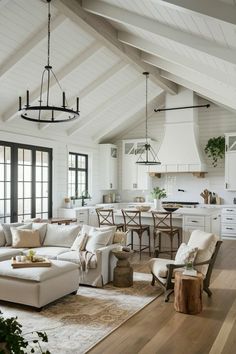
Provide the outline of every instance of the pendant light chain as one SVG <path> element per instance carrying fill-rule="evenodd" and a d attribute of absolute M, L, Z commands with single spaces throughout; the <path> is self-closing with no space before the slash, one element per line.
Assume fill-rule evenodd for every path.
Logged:
<path fill-rule="evenodd" d="M 73 120 L 79 117 L 80 113 L 79 106 L 79 97 L 76 97 L 76 109 L 68 108 L 68 104 L 65 93 L 62 88 L 53 70 L 50 62 L 51 48 L 51 0 L 47 0 L 48 5 L 47 28 L 47 64 L 44 68 L 42 73 L 40 85 L 39 100 L 38 99 L 39 105 L 30 105 L 29 99 L 30 95 L 29 90 L 26 91 L 26 103 L 22 108 L 22 99 L 20 95 L 19 100 L 19 108 L 20 116 L 24 119 L 32 122 L 45 123 L 59 123 L 68 122 Z M 50 102 L 50 93 L 51 79 L 54 79 L 61 92 L 62 96 L 62 106 L 57 106 L 51 103 Z M 44 86 L 45 88 L 45 104 L 43 104 L 43 96 Z M 56 114 L 59 115 L 57 118 Z"/>
<path fill-rule="evenodd" d="M 50 43 L 51 31 L 50 33 L 51 25 L 51 20 L 50 5 L 50 0 L 48 2 L 48 44 L 47 59 L 47 65 L 50 66 Z"/>
<path fill-rule="evenodd" d="M 148 74 L 146 74 L 146 144 L 148 141 L 148 126 L 147 122 L 148 118 Z"/>
<path fill-rule="evenodd" d="M 143 72 L 143 76 L 144 74 L 146 78 L 145 82 L 146 84 L 145 96 L 146 100 L 145 101 L 145 143 L 142 148 L 136 164 L 149 166 L 147 165 L 159 165 L 161 164 L 157 157 L 156 153 L 151 145 L 152 144 L 148 142 L 148 84 L 149 72 Z"/>

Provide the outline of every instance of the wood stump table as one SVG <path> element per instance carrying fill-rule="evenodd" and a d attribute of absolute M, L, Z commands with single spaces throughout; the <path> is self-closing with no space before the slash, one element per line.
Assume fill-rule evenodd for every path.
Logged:
<path fill-rule="evenodd" d="M 115 268 L 114 267 L 113 280 L 113 285 L 117 287 L 129 287 L 133 285 L 133 269 L 130 265 L 128 259 L 133 253 L 133 251 L 129 251 L 129 252 L 118 249 L 111 250 L 118 260 L 117 259 L 117 264 Z"/>
<path fill-rule="evenodd" d="M 184 275 L 182 272 L 175 272 L 175 281 L 174 292 L 175 296 L 174 301 L 174 307 L 176 311 L 183 313 L 190 314 L 194 315 L 200 313 L 202 310 L 202 303 L 203 281 L 203 275 L 198 272 L 196 277 Z"/>

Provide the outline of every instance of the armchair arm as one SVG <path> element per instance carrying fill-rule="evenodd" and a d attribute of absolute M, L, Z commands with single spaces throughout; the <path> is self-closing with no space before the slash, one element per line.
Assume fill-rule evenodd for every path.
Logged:
<path fill-rule="evenodd" d="M 105 246 L 100 248 L 96 250 L 97 262 L 100 269 L 104 284 L 105 284 L 112 280 L 113 278 L 113 271 L 117 260 L 115 256 L 111 251 L 114 249 L 119 248 L 120 244 L 110 244 L 112 245 Z"/>
<path fill-rule="evenodd" d="M 166 266 L 168 270 L 167 275 L 167 288 L 169 288 L 173 287 L 172 279 L 173 275 L 173 273 L 174 269 L 181 268 L 185 267 L 185 264 L 167 264 Z M 193 263 L 193 266 L 197 266 L 201 265 L 210 264 L 211 260 L 211 259 L 205 261 L 197 263 Z"/>

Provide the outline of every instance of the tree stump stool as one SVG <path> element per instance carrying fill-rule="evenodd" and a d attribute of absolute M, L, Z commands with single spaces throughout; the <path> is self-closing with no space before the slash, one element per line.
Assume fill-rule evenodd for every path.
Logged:
<path fill-rule="evenodd" d="M 175 272 L 175 279 L 174 292 L 175 296 L 174 301 L 174 307 L 176 311 L 183 313 L 190 314 L 194 315 L 200 313 L 202 310 L 202 303 L 203 281 L 203 275 L 198 272 L 196 277 L 184 275 L 182 272 Z"/>
<path fill-rule="evenodd" d="M 128 251 L 116 250 L 116 249 L 112 251 L 117 258 L 118 259 L 116 267 L 114 268 L 113 279 L 113 285 L 117 287 L 129 287 L 133 285 L 133 269 L 130 265 L 128 259 L 133 252 L 134 251 L 126 252 Z"/>

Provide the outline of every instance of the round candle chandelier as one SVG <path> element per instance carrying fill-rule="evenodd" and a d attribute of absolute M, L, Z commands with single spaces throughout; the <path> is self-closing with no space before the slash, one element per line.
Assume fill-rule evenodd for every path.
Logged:
<path fill-rule="evenodd" d="M 22 118 L 29 121 L 40 123 L 58 123 L 69 122 L 79 117 L 80 113 L 79 108 L 79 97 L 76 97 L 76 109 L 69 108 L 65 93 L 62 89 L 60 84 L 50 64 L 50 55 L 51 19 L 50 6 L 51 0 L 45 0 L 48 4 L 48 21 L 47 52 L 47 64 L 44 68 L 41 78 L 39 101 L 39 105 L 30 105 L 30 93 L 28 89 L 26 92 L 26 104 L 22 107 L 22 97 L 19 97 L 19 113 Z M 60 90 L 61 94 L 62 106 L 56 106 L 51 103 L 50 92 L 50 86 L 52 77 Z M 46 90 L 44 100 L 43 99 L 43 88 L 46 87 Z"/>
<path fill-rule="evenodd" d="M 144 74 L 146 78 L 146 98 L 145 117 L 145 143 L 142 147 L 137 162 L 136 160 L 136 164 L 143 165 L 160 165 L 161 163 L 158 159 L 156 154 L 154 150 L 148 140 L 148 84 L 149 72 L 143 72 L 143 76 Z"/>

